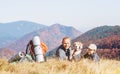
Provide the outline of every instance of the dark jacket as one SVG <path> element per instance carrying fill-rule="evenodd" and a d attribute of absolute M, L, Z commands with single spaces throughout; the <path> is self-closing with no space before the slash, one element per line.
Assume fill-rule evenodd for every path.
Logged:
<path fill-rule="evenodd" d="M 91 54 L 89 55 L 87 52 L 84 56 L 84 58 L 87 58 L 95 61 L 98 62 L 100 61 L 100 58 L 97 53 Z"/>
<path fill-rule="evenodd" d="M 61 46 L 59 46 L 56 52 L 57 57 L 61 60 L 70 60 L 71 46 L 70 48 L 66 50 L 63 46 L 62 44 Z"/>

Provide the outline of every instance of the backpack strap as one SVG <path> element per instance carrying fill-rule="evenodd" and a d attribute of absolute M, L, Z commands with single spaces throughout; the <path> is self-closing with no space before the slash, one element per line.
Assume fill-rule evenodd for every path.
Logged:
<path fill-rule="evenodd" d="M 32 48 L 33 48 L 32 43 L 31 45 L 31 41 L 30 41 L 27 46 L 26 49 L 26 54 L 31 55 L 32 58 L 35 59 L 35 55 Z"/>

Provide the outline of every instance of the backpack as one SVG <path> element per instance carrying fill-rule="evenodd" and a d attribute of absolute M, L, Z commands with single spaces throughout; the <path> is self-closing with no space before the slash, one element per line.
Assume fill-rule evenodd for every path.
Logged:
<path fill-rule="evenodd" d="M 31 39 L 27 46 L 26 50 L 26 54 L 30 54 L 35 61 L 35 55 L 34 48 L 32 40 Z M 48 50 L 48 48 L 46 44 L 42 42 L 41 42 L 40 46 L 41 46 L 43 53 L 44 57 L 45 55 Z"/>

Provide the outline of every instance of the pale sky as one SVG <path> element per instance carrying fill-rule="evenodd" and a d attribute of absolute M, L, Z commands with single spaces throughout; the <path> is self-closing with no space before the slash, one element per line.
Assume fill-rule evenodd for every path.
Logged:
<path fill-rule="evenodd" d="M 63 25 L 72 26 L 79 30 L 83 32 L 85 32 L 95 27 L 105 25 L 120 25 L 120 0 L 0 0 L 0 23 L 14 22 L 15 21 L 24 20 L 34 22 L 41 24 L 47 25 L 49 26 L 53 24 L 58 23 Z"/>

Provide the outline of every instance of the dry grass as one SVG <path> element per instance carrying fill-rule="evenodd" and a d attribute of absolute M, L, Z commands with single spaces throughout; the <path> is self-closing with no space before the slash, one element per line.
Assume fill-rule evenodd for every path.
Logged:
<path fill-rule="evenodd" d="M 28 62 L 18 63 L 17 64 L 13 63 L 8 63 L 6 59 L 0 59 L 0 74 L 120 74 L 120 61 L 112 60 L 108 60 L 104 59 L 104 60 L 102 59 L 99 63 L 91 61 L 86 59 L 82 59 L 81 61 L 77 62 L 61 61 L 59 61 L 55 59 L 50 59 L 46 62 L 42 63 L 37 63 L 33 62 L 33 63 Z"/>

